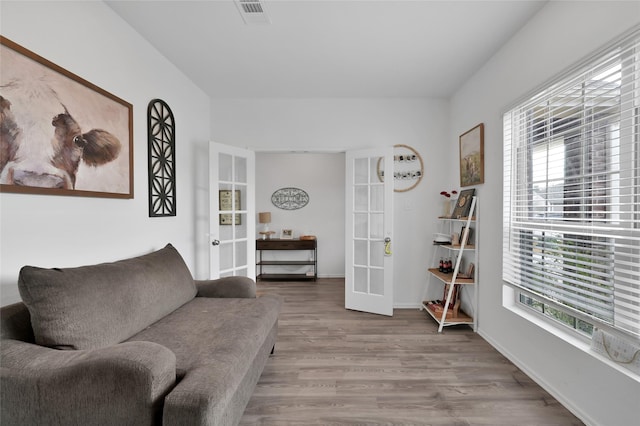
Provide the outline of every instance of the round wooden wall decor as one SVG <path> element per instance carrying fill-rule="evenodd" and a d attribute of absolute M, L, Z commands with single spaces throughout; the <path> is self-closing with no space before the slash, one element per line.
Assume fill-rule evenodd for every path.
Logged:
<path fill-rule="evenodd" d="M 406 192 L 416 187 L 420 182 L 424 174 L 424 166 L 422 158 L 418 152 L 413 148 L 407 145 L 399 144 L 394 145 L 394 192 Z M 380 182 L 384 181 L 383 167 L 384 159 L 382 157 L 378 160 L 377 167 L 377 172 Z"/>

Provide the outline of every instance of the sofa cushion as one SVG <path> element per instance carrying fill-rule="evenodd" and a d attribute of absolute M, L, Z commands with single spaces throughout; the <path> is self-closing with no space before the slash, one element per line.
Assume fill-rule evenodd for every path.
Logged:
<path fill-rule="evenodd" d="M 153 342 L 169 349 L 175 354 L 178 383 L 165 400 L 163 419 L 164 425 L 234 425 L 238 423 L 275 343 L 278 317 L 284 299 L 276 295 L 269 294 L 256 298 L 219 298 L 197 297 L 128 340 Z"/>
<path fill-rule="evenodd" d="M 275 295 L 265 295 L 258 298 L 217 298 L 197 297 L 146 329 L 131 337 L 128 341 L 150 341 L 169 348 L 176 356 L 176 366 L 178 377 L 202 365 L 215 364 L 226 370 L 234 368 L 244 369 L 253 357 L 277 321 L 282 301 L 280 297 Z"/>
<path fill-rule="evenodd" d="M 196 287 L 191 274 L 177 250 L 170 244 L 164 248 L 149 254 L 116 262 L 71 268 L 57 268 L 49 269 L 27 266 L 21 268 L 18 285 L 21 296 L 30 313 L 36 344 L 63 349 L 92 349 L 122 342 L 157 321 L 195 297 Z"/>

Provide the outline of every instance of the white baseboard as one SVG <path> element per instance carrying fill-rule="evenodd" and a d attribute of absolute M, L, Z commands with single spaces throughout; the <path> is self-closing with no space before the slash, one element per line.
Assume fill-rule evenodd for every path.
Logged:
<path fill-rule="evenodd" d="M 565 398 L 565 396 L 554 387 L 542 378 L 534 371 L 528 368 L 528 366 L 519 360 L 515 355 L 492 339 L 492 338 L 479 329 L 478 334 L 482 337 L 494 348 L 520 369 L 540 386 L 557 400 L 566 408 L 588 426 L 598 426 L 598 423 L 578 407 L 573 404 L 573 402 Z"/>
<path fill-rule="evenodd" d="M 419 303 L 394 303 L 393 309 L 420 309 L 422 305 Z"/>

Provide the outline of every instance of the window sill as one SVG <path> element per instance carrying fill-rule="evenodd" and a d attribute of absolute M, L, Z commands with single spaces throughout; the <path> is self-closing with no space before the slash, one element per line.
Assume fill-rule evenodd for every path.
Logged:
<path fill-rule="evenodd" d="M 517 290 L 503 283 L 503 307 L 522 318 L 528 321 L 549 333 L 571 345 L 575 348 L 600 361 L 640 384 L 640 376 L 626 368 L 613 361 L 607 357 L 596 352 L 591 349 L 591 339 L 580 335 L 579 333 L 548 319 L 532 310 L 522 306 L 516 301 Z"/>

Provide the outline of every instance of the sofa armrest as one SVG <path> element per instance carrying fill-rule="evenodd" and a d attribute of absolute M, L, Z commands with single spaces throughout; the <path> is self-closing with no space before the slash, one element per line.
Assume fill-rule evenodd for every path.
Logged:
<path fill-rule="evenodd" d="M 233 276 L 212 280 L 197 280 L 195 281 L 197 289 L 197 297 L 226 298 L 256 298 L 256 282 L 250 278 L 242 276 Z"/>
<path fill-rule="evenodd" d="M 129 342 L 93 350 L 62 351 L 16 340 L 3 340 L 0 349 L 0 392 L 2 399 L 2 421 L 8 424 L 32 425 L 53 424 L 79 425 L 84 424 L 117 425 L 152 425 L 160 422 L 164 398 L 175 385 L 176 377 L 176 359 L 174 353 L 165 347 L 151 342 Z"/>

